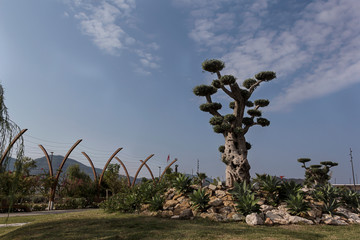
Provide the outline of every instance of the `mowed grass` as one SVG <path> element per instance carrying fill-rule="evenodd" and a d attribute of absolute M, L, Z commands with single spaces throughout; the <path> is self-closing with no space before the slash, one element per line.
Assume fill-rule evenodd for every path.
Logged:
<path fill-rule="evenodd" d="M 301 239 L 305 240 L 320 239 L 359 239 L 360 233 L 360 225 L 342 226 L 332 226 L 318 225 L 314 226 L 302 225 L 274 226 L 259 226 L 253 227 L 249 226 L 244 223 L 224 223 L 212 222 L 204 219 L 190 220 L 174 220 L 130 214 L 105 213 L 101 210 L 92 210 L 90 211 L 49 215 L 18 217 L 10 217 L 7 223 L 24 222 L 32 222 L 21 227 L 12 227 L 0 228 L 0 239 L 42 239 L 133 239 L 137 240 L 142 239 L 223 239 Z M 0 219 L 0 223 L 4 223 L 4 219 Z"/>

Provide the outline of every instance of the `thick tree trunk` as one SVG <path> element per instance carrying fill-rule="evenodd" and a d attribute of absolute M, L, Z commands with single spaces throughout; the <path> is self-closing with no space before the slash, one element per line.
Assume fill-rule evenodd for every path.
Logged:
<path fill-rule="evenodd" d="M 227 164 L 226 171 L 226 186 L 233 187 L 235 182 L 250 181 L 250 166 L 248 162 L 247 157 L 246 141 L 243 135 L 235 138 L 233 133 L 229 133 L 225 138 L 225 150 L 222 156 L 223 161 Z"/>

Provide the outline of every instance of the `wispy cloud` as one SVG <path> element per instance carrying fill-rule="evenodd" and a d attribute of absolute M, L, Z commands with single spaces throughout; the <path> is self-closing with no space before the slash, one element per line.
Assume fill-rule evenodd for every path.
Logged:
<path fill-rule="evenodd" d="M 159 47 L 156 43 L 146 44 L 140 40 L 132 36 L 127 29 L 132 25 L 133 20 L 132 13 L 136 7 L 135 0 L 106 0 L 96 1 L 76 0 L 74 1 L 67 1 L 73 12 L 76 19 L 78 19 L 82 33 L 90 37 L 96 46 L 108 54 L 117 56 L 121 55 L 123 51 L 127 51 L 138 56 L 139 60 L 136 69 L 137 72 L 145 72 L 150 73 L 148 69 L 153 69 L 157 68 L 159 59 L 154 53 Z"/>
<path fill-rule="evenodd" d="M 190 15 L 194 24 L 188 35 L 204 49 L 211 50 L 222 58 L 226 63 L 227 71 L 245 79 L 262 70 L 273 70 L 277 72 L 279 77 L 278 81 L 282 81 L 283 88 L 278 96 L 272 102 L 272 110 L 288 109 L 294 104 L 331 93 L 360 82 L 360 59 L 359 55 L 360 43 L 360 29 L 357 25 L 360 21 L 360 3 L 356 0 L 319 0 L 313 1 L 307 5 L 303 4 L 291 12 L 284 8 L 280 12 L 281 4 L 267 0 L 241 1 L 219 1 L 213 6 L 206 5 L 203 1 L 199 1 L 192 7 L 188 1 L 175 0 L 175 4 L 191 7 Z M 282 15 L 287 15 L 286 22 L 281 19 Z"/>

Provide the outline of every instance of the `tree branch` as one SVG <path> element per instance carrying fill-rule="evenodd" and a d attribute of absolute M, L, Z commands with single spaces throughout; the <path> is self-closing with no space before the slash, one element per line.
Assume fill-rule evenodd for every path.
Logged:
<path fill-rule="evenodd" d="M 226 87 L 222 85 L 221 88 L 227 95 L 234 99 L 235 99 L 235 95 L 230 91 L 226 88 L 224 88 Z"/>
<path fill-rule="evenodd" d="M 212 110 L 208 112 L 214 116 L 222 116 L 219 112 L 215 110 Z M 212 100 L 210 95 L 206 95 L 207 104 L 208 103 L 212 103 Z"/>
<path fill-rule="evenodd" d="M 249 88 L 249 92 L 252 93 L 253 93 L 253 92 L 257 86 L 259 86 L 262 81 L 263 83 L 263 80 L 259 80 Z"/>

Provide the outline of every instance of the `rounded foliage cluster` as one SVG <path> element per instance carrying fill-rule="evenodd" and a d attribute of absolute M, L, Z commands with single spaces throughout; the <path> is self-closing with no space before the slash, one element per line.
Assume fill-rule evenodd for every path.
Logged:
<path fill-rule="evenodd" d="M 234 84 L 236 82 L 236 78 L 234 76 L 230 75 L 225 75 L 221 77 L 220 80 L 222 84 L 227 85 Z"/>
<path fill-rule="evenodd" d="M 222 124 L 223 120 L 223 117 L 219 116 L 215 116 L 211 118 L 209 122 L 211 125 L 218 125 Z"/>
<path fill-rule="evenodd" d="M 247 112 L 250 116 L 255 117 L 260 117 L 261 115 L 262 114 L 260 110 L 254 109 L 249 109 Z"/>
<path fill-rule="evenodd" d="M 218 150 L 220 151 L 218 152 L 224 153 L 225 149 L 225 147 L 226 146 L 222 145 L 220 146 L 219 146 Z"/>
<path fill-rule="evenodd" d="M 248 89 L 257 82 L 255 79 L 251 78 L 244 80 L 242 85 L 246 88 Z"/>
<path fill-rule="evenodd" d="M 255 104 L 251 101 L 246 101 L 245 104 L 246 107 L 253 107 L 254 105 Z"/>
<path fill-rule="evenodd" d="M 276 73 L 272 71 L 265 71 L 261 72 L 255 75 L 255 78 L 262 81 L 269 81 L 275 78 L 276 78 Z"/>
<path fill-rule="evenodd" d="M 208 60 L 207 58 L 202 64 L 202 69 L 209 72 L 214 73 L 215 73 L 222 70 L 225 66 L 224 62 L 221 61 L 216 59 L 212 59 Z"/>
<path fill-rule="evenodd" d="M 304 164 L 305 163 L 311 161 L 311 159 L 309 158 L 301 158 L 297 159 L 297 161 Z"/>
<path fill-rule="evenodd" d="M 233 122 L 236 118 L 236 116 L 232 114 L 228 114 L 224 116 L 224 120 L 230 123 Z"/>
<path fill-rule="evenodd" d="M 268 101 L 270 100 L 264 99 L 257 99 L 259 100 L 255 100 L 254 103 L 255 105 L 260 107 L 264 107 L 268 106 L 270 102 Z"/>
<path fill-rule="evenodd" d="M 330 161 L 324 161 L 319 163 L 322 165 L 330 167 L 337 166 L 338 166 L 338 163 Z"/>
<path fill-rule="evenodd" d="M 240 135 L 241 133 L 242 135 L 244 131 L 243 130 L 241 127 L 237 127 L 234 129 L 234 133 Z"/>
<path fill-rule="evenodd" d="M 225 131 L 229 131 L 231 129 L 231 125 L 227 123 L 224 123 L 220 125 L 215 125 L 213 128 L 214 132 L 219 133 L 224 133 Z"/>
<path fill-rule="evenodd" d="M 253 124 L 254 123 L 253 119 L 248 117 L 244 117 L 242 121 L 243 124 L 247 126 L 249 126 Z"/>
<path fill-rule="evenodd" d="M 205 112 L 209 112 L 213 110 L 216 110 L 214 111 L 221 109 L 222 107 L 223 106 L 219 103 L 204 103 L 206 104 L 201 104 L 200 106 L 200 110 Z"/>
<path fill-rule="evenodd" d="M 220 89 L 222 85 L 220 81 L 218 80 L 213 80 L 212 85 L 214 87 L 218 89 L 219 87 Z"/>
<path fill-rule="evenodd" d="M 251 94 L 249 91 L 242 89 L 240 89 L 241 95 L 245 100 L 246 98 L 246 100 L 250 98 Z"/>
<path fill-rule="evenodd" d="M 197 86 L 193 89 L 193 93 L 198 96 L 206 96 L 211 95 L 217 92 L 217 89 L 215 87 L 206 85 L 198 85 L 200 86 Z"/>
<path fill-rule="evenodd" d="M 265 118 L 257 118 L 257 123 L 263 127 L 268 126 L 270 125 L 270 121 Z"/>
<path fill-rule="evenodd" d="M 246 142 L 246 149 L 249 150 L 251 149 L 252 145 L 248 142 Z"/>

